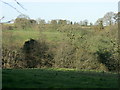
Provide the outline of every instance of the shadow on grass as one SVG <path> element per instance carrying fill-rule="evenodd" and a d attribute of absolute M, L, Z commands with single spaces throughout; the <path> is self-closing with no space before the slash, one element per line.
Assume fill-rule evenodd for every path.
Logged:
<path fill-rule="evenodd" d="M 103 72 L 85 71 L 76 70 L 64 69 L 4 69 L 3 68 L 2 73 L 3 78 L 2 76 L 3 81 L 2 82 L 3 88 L 116 88 L 118 87 L 118 83 L 117 74 L 107 73 Z"/>

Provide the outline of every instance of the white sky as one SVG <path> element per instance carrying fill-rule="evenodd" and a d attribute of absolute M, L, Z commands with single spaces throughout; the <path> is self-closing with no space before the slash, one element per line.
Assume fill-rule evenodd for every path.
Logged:
<path fill-rule="evenodd" d="M 102 18 L 106 13 L 111 11 L 114 12 L 118 12 L 118 1 L 120 0 L 16 0 L 19 2 L 28 10 L 26 11 L 24 10 L 16 4 L 14 0 L 1 0 L 7 2 L 12 2 L 10 4 L 17 8 L 19 11 L 27 15 L 29 15 L 30 18 L 34 19 L 41 18 L 46 20 L 47 21 L 54 19 L 65 19 L 73 21 L 77 21 L 78 22 L 85 19 L 89 19 L 87 20 L 94 23 L 98 18 Z M 0 13 L 0 19 L 3 15 L 5 18 L 4 17 L 3 22 L 6 21 L 13 19 L 14 19 L 20 14 L 17 12 L 12 8 L 7 5 L 4 4 L 0 2 L 0 8 L 2 7 L 2 9 L 0 9 L 1 12 Z"/>
<path fill-rule="evenodd" d="M 119 2 L 119 0 L 18 0 L 16 1 L 23 2 Z M 2 0 L 4 1 L 11 2 L 15 0 L 13 0 Z"/>

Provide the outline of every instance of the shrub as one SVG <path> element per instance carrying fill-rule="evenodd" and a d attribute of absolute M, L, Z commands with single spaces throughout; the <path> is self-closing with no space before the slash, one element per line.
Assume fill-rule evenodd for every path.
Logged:
<path fill-rule="evenodd" d="M 66 43 L 62 43 L 57 49 L 56 54 L 54 58 L 55 62 L 55 67 L 60 68 L 75 68 L 75 58 L 74 54 L 75 52 L 75 48 L 73 46 Z"/>
<path fill-rule="evenodd" d="M 96 52 L 99 62 L 105 65 L 109 71 L 117 71 L 119 66 L 118 65 L 118 55 L 117 57 L 118 53 L 111 50 L 105 49 L 100 49 Z"/>
<path fill-rule="evenodd" d="M 4 25 L 3 23 L 2 28 L 2 30 L 13 30 L 14 29 L 14 25 L 10 25 L 8 24 Z"/>
<path fill-rule="evenodd" d="M 37 68 L 44 67 L 52 67 L 52 61 L 53 57 L 51 53 L 52 52 L 48 53 L 49 49 L 49 47 L 47 43 L 42 41 L 38 41 L 33 39 L 29 39 L 31 40 L 25 42 L 23 47 L 23 51 L 25 59 L 27 63 L 27 66 L 25 67 L 32 68 L 39 67 Z"/>
<path fill-rule="evenodd" d="M 10 49 L 3 47 L 2 52 L 2 68 L 24 68 L 26 63 L 22 61 L 24 61 L 24 60 L 22 52 L 20 50 L 16 50 Z"/>

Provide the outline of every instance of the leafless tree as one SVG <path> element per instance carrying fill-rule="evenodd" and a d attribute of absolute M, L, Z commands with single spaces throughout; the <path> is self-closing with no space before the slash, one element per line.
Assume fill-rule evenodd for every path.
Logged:
<path fill-rule="evenodd" d="M 103 18 L 105 24 L 107 25 L 111 25 L 115 22 L 114 17 L 115 17 L 115 13 L 113 12 L 109 12 L 105 14 Z"/>

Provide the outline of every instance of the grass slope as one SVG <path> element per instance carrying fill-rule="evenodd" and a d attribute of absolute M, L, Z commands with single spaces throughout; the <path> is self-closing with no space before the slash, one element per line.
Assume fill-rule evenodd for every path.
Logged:
<path fill-rule="evenodd" d="M 26 30 L 28 31 L 22 30 L 16 30 L 6 31 L 6 30 L 2 32 L 2 37 L 3 35 L 2 40 L 3 47 L 4 46 L 8 47 L 9 45 L 13 47 L 15 46 L 18 47 L 22 47 L 25 41 L 29 40 L 31 38 L 38 40 L 39 39 L 45 39 L 46 41 L 53 42 L 58 42 L 62 41 L 62 38 L 60 37 L 63 37 L 63 33 L 57 32 L 54 31 L 54 32 L 45 31 L 41 33 L 41 32 L 34 30 Z"/>
<path fill-rule="evenodd" d="M 108 73 L 99 72 L 91 71 L 81 71 L 70 69 L 3 69 L 2 73 L 3 75 L 3 84 L 2 82 L 3 88 L 116 88 L 118 87 L 118 83 L 117 76 L 116 74 Z"/>

